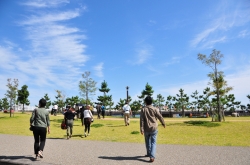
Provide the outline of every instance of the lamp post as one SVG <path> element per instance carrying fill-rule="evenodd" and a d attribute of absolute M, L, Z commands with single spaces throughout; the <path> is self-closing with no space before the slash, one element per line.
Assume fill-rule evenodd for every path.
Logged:
<path fill-rule="evenodd" d="M 129 87 L 128 86 L 126 87 L 127 93 L 127 103 L 128 101 L 128 91 Z"/>

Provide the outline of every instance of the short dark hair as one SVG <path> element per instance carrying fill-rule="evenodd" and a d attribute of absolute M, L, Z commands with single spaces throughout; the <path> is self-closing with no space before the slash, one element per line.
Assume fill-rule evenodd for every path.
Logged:
<path fill-rule="evenodd" d="M 39 100 L 39 106 L 41 107 L 45 107 L 46 105 L 46 100 L 43 98 Z"/>
<path fill-rule="evenodd" d="M 148 96 L 144 99 L 144 100 L 147 105 L 151 105 L 153 100 L 152 101 L 152 97 Z"/>

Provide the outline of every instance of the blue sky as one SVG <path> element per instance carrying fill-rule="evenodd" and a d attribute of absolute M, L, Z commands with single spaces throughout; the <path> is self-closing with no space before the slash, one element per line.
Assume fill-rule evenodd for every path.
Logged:
<path fill-rule="evenodd" d="M 156 1 L 142 0 L 133 1 L 129 0 L 44 0 L 1 0 L 0 5 L 0 98 L 3 98 L 6 91 L 7 78 L 19 78 L 19 89 L 23 85 L 27 85 L 30 92 L 29 98 L 32 106 L 36 105 L 39 99 L 47 92 L 52 101 L 55 100 L 56 90 L 61 90 L 68 97 L 79 95 L 78 83 L 82 79 L 81 74 L 87 71 L 91 71 L 91 76 L 97 83 L 99 89 L 104 79 L 107 83 L 115 104 L 121 98 L 126 98 L 126 86 L 129 86 L 129 94 L 135 101 L 148 82 L 153 88 L 155 98 L 157 94 L 162 94 L 165 98 L 169 95 L 176 95 L 181 87 L 188 96 L 196 90 L 201 94 L 208 85 L 209 79 L 206 75 L 213 70 L 203 64 L 197 58 L 198 53 L 209 55 L 213 49 L 220 50 L 224 57 L 218 69 L 224 72 L 227 83 L 235 89 L 229 93 L 235 94 L 236 100 L 246 104 L 250 103 L 246 96 L 250 93 L 250 0 L 234 0 L 230 1 L 224 0 L 202 0 L 180 1 L 160 0 Z M 97 96 L 102 95 L 98 90 L 91 100 L 96 101 Z"/>

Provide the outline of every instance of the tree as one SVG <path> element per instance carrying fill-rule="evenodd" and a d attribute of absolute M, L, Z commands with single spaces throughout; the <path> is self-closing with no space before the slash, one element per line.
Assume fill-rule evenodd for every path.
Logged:
<path fill-rule="evenodd" d="M 7 110 L 9 106 L 9 103 L 7 98 L 3 98 L 2 101 L 2 108 L 5 110 Z"/>
<path fill-rule="evenodd" d="M 112 102 L 112 95 L 106 95 L 106 92 L 107 94 L 110 90 L 108 87 L 108 85 L 106 81 L 104 79 L 104 82 L 102 82 L 101 87 L 99 90 L 101 92 L 103 92 L 103 96 L 98 96 L 97 100 L 101 102 L 102 104 L 106 106 L 107 104 L 108 106 L 109 102 Z"/>
<path fill-rule="evenodd" d="M 73 97 L 73 96 L 70 98 L 66 98 L 65 104 L 72 106 L 73 106 L 78 103 L 80 102 L 78 101 L 80 101 L 78 96 Z"/>
<path fill-rule="evenodd" d="M 247 109 L 250 109 L 250 104 L 247 104 Z M 249 100 L 250 102 L 250 95 L 247 95 L 247 97 Z"/>
<path fill-rule="evenodd" d="M 170 113 L 169 117 L 172 117 L 171 111 L 173 104 L 172 102 L 173 98 L 173 97 L 169 95 L 167 98 L 166 104 L 168 107 L 170 111 Z"/>
<path fill-rule="evenodd" d="M 220 101 L 219 84 L 218 80 L 218 76 L 222 74 L 222 72 L 219 72 L 217 68 L 220 63 L 221 65 L 221 60 L 223 57 L 223 53 L 222 55 L 219 50 L 218 52 L 215 48 L 212 53 L 211 53 L 209 57 L 208 57 L 205 55 L 199 53 L 198 56 L 198 60 L 202 61 L 202 63 L 212 68 L 213 72 L 209 75 L 212 75 L 214 80 L 215 80 L 215 87 L 216 97 L 217 105 L 218 121 L 221 122 L 222 112 L 221 114 Z"/>
<path fill-rule="evenodd" d="M 58 105 L 58 110 L 62 109 L 64 107 L 65 103 L 64 101 L 65 97 L 65 96 L 62 91 L 58 90 L 56 90 L 57 94 L 57 96 L 55 96 L 56 100 L 57 101 L 54 101 L 53 105 Z"/>
<path fill-rule="evenodd" d="M 30 103 L 28 99 L 29 95 L 28 86 L 27 85 L 23 85 L 21 88 L 21 90 L 18 90 L 18 97 L 17 101 L 23 105 L 22 113 L 24 113 L 24 104 L 27 105 L 31 104 Z"/>
<path fill-rule="evenodd" d="M 92 78 L 88 77 L 90 76 L 90 72 L 88 71 L 86 71 L 83 75 L 82 73 L 82 77 L 84 80 L 79 82 L 79 86 L 80 94 L 85 98 L 86 102 L 86 104 L 88 104 L 89 96 L 90 95 L 94 95 L 97 88 L 96 87 L 97 82 L 95 82 Z"/>
<path fill-rule="evenodd" d="M 5 95 L 8 99 L 9 98 L 10 106 L 12 109 L 13 104 L 13 102 L 14 104 L 16 99 L 18 87 L 18 79 L 14 79 L 13 82 L 12 82 L 10 78 L 6 80 L 8 81 L 6 82 L 8 82 L 6 86 L 8 87 L 8 89 Z M 10 109 L 10 117 L 12 116 L 12 112 Z"/>
<path fill-rule="evenodd" d="M 145 96 L 152 96 L 154 91 L 152 88 L 152 86 L 151 86 L 147 83 L 145 87 L 145 91 L 144 89 L 141 93 L 141 96 L 137 96 L 138 98 L 143 100 L 143 102 L 144 102 L 143 98 L 144 99 Z"/>
<path fill-rule="evenodd" d="M 0 110 L 4 109 L 3 108 L 2 104 L 2 100 L 0 98 Z"/>
<path fill-rule="evenodd" d="M 51 105 L 52 104 L 49 97 L 47 93 L 46 93 L 43 98 L 46 100 L 46 109 L 50 109 L 49 108 Z"/>
<path fill-rule="evenodd" d="M 130 105 L 132 113 L 133 111 L 133 116 L 135 117 L 136 112 L 138 112 L 141 108 L 141 103 L 138 101 L 133 101 L 132 105 L 131 103 Z"/>
<path fill-rule="evenodd" d="M 155 103 L 159 106 L 159 110 L 161 113 L 161 108 L 160 107 L 164 105 L 162 103 L 165 101 L 163 96 L 160 94 L 158 94 L 157 96 L 157 100 L 156 98 Z"/>
<path fill-rule="evenodd" d="M 176 106 L 180 106 L 182 110 L 182 117 L 185 117 L 185 112 L 184 110 L 187 105 L 188 105 L 189 101 L 189 96 L 188 98 L 187 94 L 184 94 L 184 90 L 182 89 L 179 90 L 180 94 L 176 94 L 177 97 L 174 98 L 175 102 L 176 100 L 177 102 Z"/>

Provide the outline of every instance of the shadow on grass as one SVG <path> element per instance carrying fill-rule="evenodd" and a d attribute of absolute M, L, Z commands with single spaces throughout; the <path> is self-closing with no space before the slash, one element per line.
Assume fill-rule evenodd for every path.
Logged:
<path fill-rule="evenodd" d="M 184 123 L 188 125 L 189 126 L 194 125 L 192 126 L 197 126 L 212 127 L 217 127 L 221 125 L 218 123 L 216 123 L 208 121 L 185 121 Z"/>
<path fill-rule="evenodd" d="M 106 126 L 109 127 L 124 127 L 124 125 L 109 125 L 111 126 Z"/>
<path fill-rule="evenodd" d="M 96 128 L 104 126 L 103 124 L 91 124 L 91 128 L 92 127 Z"/>
<path fill-rule="evenodd" d="M 143 162 L 150 162 L 142 158 L 146 158 L 143 156 L 133 156 L 129 157 L 128 155 L 128 157 L 124 156 L 113 156 L 115 157 L 109 156 L 99 156 L 98 158 L 102 159 L 106 159 L 118 161 L 134 160 L 135 160 Z"/>

